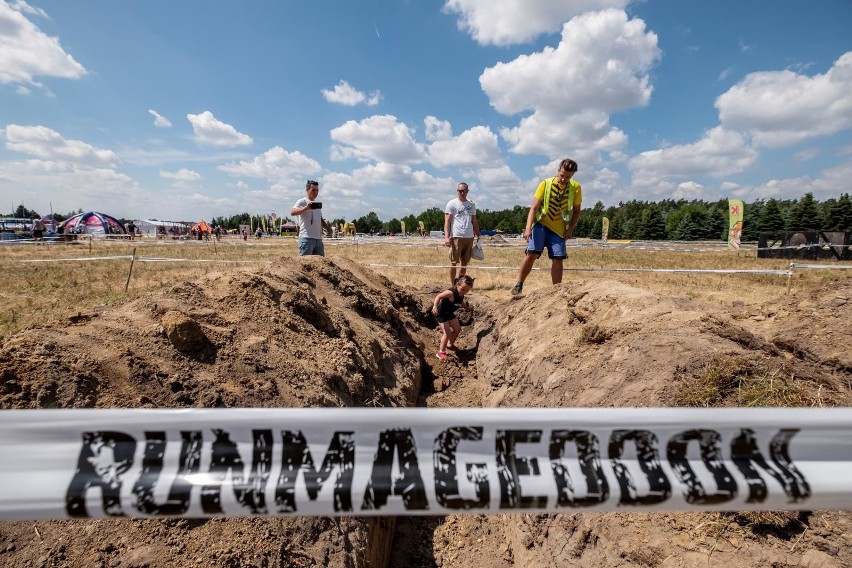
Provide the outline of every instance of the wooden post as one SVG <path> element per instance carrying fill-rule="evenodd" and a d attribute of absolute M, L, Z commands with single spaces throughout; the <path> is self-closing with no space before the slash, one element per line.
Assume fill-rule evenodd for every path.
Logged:
<path fill-rule="evenodd" d="M 125 285 L 124 289 L 125 293 L 127 292 L 135 260 L 136 254 L 136 247 L 134 247 L 131 258 L 131 261 L 128 274 Z"/>
<path fill-rule="evenodd" d="M 790 263 L 789 270 L 788 274 L 786 295 L 790 296 L 789 295 L 791 290 L 793 273 L 793 269 L 794 263 Z"/>

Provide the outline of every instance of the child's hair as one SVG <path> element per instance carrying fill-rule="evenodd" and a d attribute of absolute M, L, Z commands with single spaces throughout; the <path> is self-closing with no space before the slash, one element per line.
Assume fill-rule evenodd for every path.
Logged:
<path fill-rule="evenodd" d="M 468 275 L 463 275 L 457 277 L 454 281 L 454 286 L 457 286 L 463 282 L 466 283 L 472 287 L 474 284 L 474 278 Z"/>

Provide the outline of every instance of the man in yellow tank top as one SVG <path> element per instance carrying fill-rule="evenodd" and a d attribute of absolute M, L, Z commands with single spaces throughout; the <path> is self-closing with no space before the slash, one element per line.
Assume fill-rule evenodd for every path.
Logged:
<path fill-rule="evenodd" d="M 578 167 L 576 162 L 567 158 L 561 161 L 557 176 L 542 180 L 536 191 L 529 211 L 523 236 L 528 244 L 519 271 L 518 279 L 512 290 L 514 296 L 522 292 L 524 282 L 535 262 L 546 247 L 552 263 L 551 276 L 553 284 L 561 283 L 563 272 L 563 261 L 568 257 L 564 239 L 572 238 L 574 230 L 580 218 L 582 197 L 580 184 L 572 179 Z M 565 219 L 569 209 L 571 216 L 567 226 Z"/>

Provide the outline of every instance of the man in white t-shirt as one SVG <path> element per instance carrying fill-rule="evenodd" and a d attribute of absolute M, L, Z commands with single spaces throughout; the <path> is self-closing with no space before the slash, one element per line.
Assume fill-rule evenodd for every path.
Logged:
<path fill-rule="evenodd" d="M 324 256 L 324 247 L 322 237 L 322 231 L 324 227 L 330 235 L 332 229 L 322 216 L 322 203 L 316 200 L 318 196 L 319 188 L 318 182 L 314 180 L 308 180 L 306 184 L 306 196 L 296 202 L 291 210 L 291 216 L 299 216 L 299 228 L 298 239 L 300 256 L 311 255 Z"/>
<path fill-rule="evenodd" d="M 460 263 L 459 276 L 465 275 L 467 266 L 470 261 L 474 238 L 480 238 L 480 232 L 476 215 L 476 209 L 475 204 L 467 199 L 469 189 L 467 183 L 462 182 L 457 185 L 457 197 L 449 201 L 445 209 L 444 240 L 444 245 L 450 248 L 450 259 L 451 267 L 449 271 L 451 285 L 455 285 L 455 281 L 457 272 L 456 265 Z"/>

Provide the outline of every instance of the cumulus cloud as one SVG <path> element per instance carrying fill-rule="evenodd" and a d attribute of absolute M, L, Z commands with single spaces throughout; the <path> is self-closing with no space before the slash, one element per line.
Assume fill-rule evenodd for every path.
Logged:
<path fill-rule="evenodd" d="M 369 106 L 375 106 L 381 101 L 381 94 L 378 90 L 373 92 L 368 95 L 356 89 L 345 80 L 341 80 L 332 90 L 322 89 L 323 97 L 329 102 L 349 106 L 353 106 L 363 103 Z"/>
<path fill-rule="evenodd" d="M 289 152 L 278 145 L 251 160 L 221 165 L 218 169 L 233 176 L 242 176 L 272 180 L 281 180 L 297 175 L 314 175 L 321 172 L 322 168 L 318 162 L 298 151 Z"/>
<path fill-rule="evenodd" d="M 748 132 L 753 138 L 755 144 L 770 147 L 790 146 L 804 140 L 852 128 L 852 99 L 849 95 L 852 90 L 852 50 L 842 55 L 826 73 L 808 76 L 789 70 L 751 73 L 717 99 L 715 105 L 719 111 L 720 123 L 727 129 Z"/>
<path fill-rule="evenodd" d="M 0 0 L 0 83 L 21 83 L 37 86 L 42 86 L 33 77 L 38 76 L 77 79 L 87 74 L 87 70 L 62 48 L 58 39 L 45 34 L 25 16 L 23 12 L 39 16 L 47 16 L 42 10 L 31 7 L 25 2 L 16 2 L 12 4 Z"/>
<path fill-rule="evenodd" d="M 424 119 L 425 135 L 426 140 L 430 141 L 441 140 L 446 140 L 452 138 L 452 128 L 450 122 L 441 120 L 433 116 L 428 116 Z"/>
<path fill-rule="evenodd" d="M 66 140 L 58 132 L 43 126 L 24 126 L 11 124 L 6 127 L 6 148 L 13 151 L 25 153 L 40 159 L 51 161 L 63 161 L 91 167 L 113 167 L 119 164 L 118 156 L 110 150 L 97 148 L 80 140 Z"/>
<path fill-rule="evenodd" d="M 199 115 L 187 114 L 187 118 L 192 125 L 196 140 L 201 143 L 219 146 L 230 147 L 253 144 L 253 139 L 249 136 L 239 132 L 232 126 L 220 121 L 209 111 L 205 111 Z"/>
<path fill-rule="evenodd" d="M 664 179 L 702 175 L 721 177 L 742 171 L 754 163 L 758 156 L 758 152 L 749 146 L 745 138 L 740 133 L 727 130 L 722 127 L 716 127 L 706 132 L 700 141 L 690 144 L 678 145 L 641 153 L 629 160 L 629 167 L 633 174 L 633 183 L 637 186 L 652 186 Z"/>
<path fill-rule="evenodd" d="M 161 115 L 153 110 L 149 109 L 148 112 L 150 114 L 154 117 L 154 126 L 161 128 L 168 128 L 172 126 L 171 121 Z"/>
<path fill-rule="evenodd" d="M 648 73 L 660 56 L 656 35 L 646 30 L 645 23 L 638 19 L 629 20 L 625 12 L 612 9 L 578 16 L 563 26 L 562 39 L 556 48 L 546 47 L 541 51 L 486 69 L 480 77 L 480 84 L 495 110 L 506 115 L 532 111 L 517 127 L 501 131 L 516 153 L 539 153 L 554 157 L 565 153 L 567 149 L 593 146 L 614 149 L 626 143 L 625 135 L 609 124 L 609 114 L 615 111 L 648 105 L 652 91 Z"/>
<path fill-rule="evenodd" d="M 362 161 L 371 161 L 395 163 L 411 163 L 423 161 L 426 157 L 426 151 L 422 144 L 415 142 L 412 129 L 393 116 L 387 115 L 375 115 L 358 122 L 351 120 L 330 131 L 331 138 L 337 143 L 332 148 L 331 155 L 332 159 L 341 160 L 352 158 Z"/>
<path fill-rule="evenodd" d="M 159 174 L 161 178 L 184 182 L 190 182 L 199 181 L 203 178 L 198 172 L 186 168 L 182 168 L 175 172 L 160 171 Z"/>
<path fill-rule="evenodd" d="M 495 164 L 502 162 L 498 145 L 497 137 L 487 126 L 477 126 L 462 132 L 459 136 L 434 141 L 428 146 L 429 161 L 437 167 L 456 166 L 471 166 Z"/>
<path fill-rule="evenodd" d="M 447 0 L 443 8 L 444 12 L 458 15 L 458 28 L 470 34 L 479 44 L 508 45 L 527 42 L 544 33 L 551 33 L 557 31 L 561 24 L 576 16 L 588 11 L 596 11 L 608 8 L 624 8 L 630 0 Z"/>

